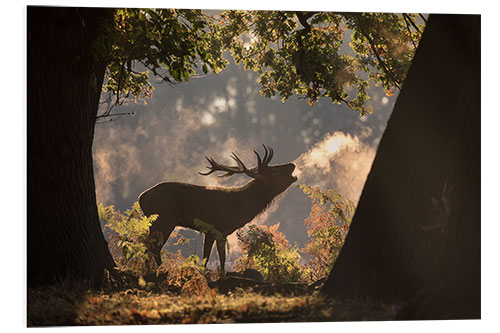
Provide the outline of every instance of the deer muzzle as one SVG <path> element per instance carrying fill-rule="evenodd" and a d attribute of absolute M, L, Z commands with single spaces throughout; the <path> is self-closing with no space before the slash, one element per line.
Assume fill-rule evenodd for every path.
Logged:
<path fill-rule="evenodd" d="M 292 163 L 288 164 L 290 165 L 290 169 L 291 169 L 290 173 L 294 183 L 296 181 L 298 180 L 298 176 L 293 174 L 296 169 L 296 165 Z"/>

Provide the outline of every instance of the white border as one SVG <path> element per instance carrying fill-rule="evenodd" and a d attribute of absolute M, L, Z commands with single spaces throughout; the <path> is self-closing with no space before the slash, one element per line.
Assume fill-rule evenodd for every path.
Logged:
<path fill-rule="evenodd" d="M 141 330 L 198 331 L 248 331 L 258 329 L 283 329 L 302 332 L 307 329 L 323 329 L 349 332 L 360 329 L 375 332 L 412 332 L 452 330 L 460 332 L 478 330 L 488 332 L 499 326 L 495 319 L 498 315 L 499 290 L 498 255 L 499 215 L 496 211 L 498 194 L 498 143 L 498 102 L 493 100 L 498 94 L 498 15 L 497 7 L 492 0 L 480 0 L 464 2 L 423 0 L 407 2 L 401 1 L 323 1 L 309 2 L 293 0 L 263 1 L 232 1 L 224 0 L 202 1 L 198 0 L 170 1 L 133 0 L 111 1 L 106 0 L 92 1 L 25 1 L 15 4 L 4 5 L 2 25 L 3 103 L 1 139 L 2 145 L 2 220 L 2 284 L 4 291 L 1 311 L 4 325 L 20 328 L 25 327 L 26 317 L 25 288 L 26 180 L 26 5 L 39 5 L 127 7 L 154 7 L 224 9 L 230 8 L 245 9 L 270 9 L 401 12 L 482 14 L 482 186 L 482 273 L 483 320 L 477 321 L 451 321 L 356 323 L 266 324 L 224 325 L 177 325 L 140 327 Z M 138 326 L 122 327 L 91 327 L 98 330 L 137 330 Z M 80 327 L 71 329 L 80 330 L 89 328 Z"/>

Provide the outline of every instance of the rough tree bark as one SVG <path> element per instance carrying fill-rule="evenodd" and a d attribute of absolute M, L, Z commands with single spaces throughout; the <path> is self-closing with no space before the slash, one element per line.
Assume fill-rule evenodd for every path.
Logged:
<path fill-rule="evenodd" d="M 376 157 L 362 193 L 345 245 L 324 287 L 326 294 L 338 296 L 387 299 L 408 303 L 399 314 L 398 319 L 480 318 L 480 16 L 468 15 L 431 15 L 406 80 L 379 146 Z"/>
<path fill-rule="evenodd" d="M 104 270 L 113 268 L 114 264 L 101 230 L 97 214 L 92 158 L 92 143 L 96 116 L 105 66 L 92 52 L 93 44 L 101 32 L 103 22 L 112 17 L 113 10 L 108 9 L 36 7 L 27 7 L 28 36 L 27 63 L 28 94 L 27 155 L 27 280 L 29 286 L 54 282 L 61 279 L 73 278 L 91 281 L 98 283 L 102 281 Z"/>

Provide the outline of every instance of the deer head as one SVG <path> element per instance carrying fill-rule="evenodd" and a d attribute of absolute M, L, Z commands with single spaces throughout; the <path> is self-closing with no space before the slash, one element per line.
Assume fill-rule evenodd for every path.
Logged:
<path fill-rule="evenodd" d="M 272 191 L 273 194 L 282 192 L 298 179 L 292 174 L 296 166 L 292 163 L 270 166 L 269 164 L 273 156 L 273 152 L 272 148 L 263 145 L 265 152 L 263 159 L 254 149 L 257 160 L 257 166 L 248 169 L 239 157 L 233 152 L 230 157 L 238 164 L 235 166 L 228 166 L 217 163 L 213 158 L 205 157 L 210 165 L 206 167 L 210 170 L 205 173 L 198 172 L 202 175 L 208 175 L 216 171 L 222 171 L 226 173 L 218 176 L 221 177 L 227 177 L 235 174 L 242 173 L 254 179 L 268 189 Z"/>

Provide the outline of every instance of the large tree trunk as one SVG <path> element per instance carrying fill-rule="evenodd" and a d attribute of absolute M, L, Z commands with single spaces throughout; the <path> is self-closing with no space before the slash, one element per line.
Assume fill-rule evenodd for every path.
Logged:
<path fill-rule="evenodd" d="M 412 301 L 400 314 L 400 319 L 480 318 L 480 16 L 466 15 L 431 15 L 415 57 L 384 134 L 357 208 L 345 245 L 323 289 L 330 295 Z"/>
<path fill-rule="evenodd" d="M 92 52 L 94 42 L 102 31 L 103 22 L 112 17 L 113 11 L 108 9 L 74 8 L 28 7 L 27 13 L 28 35 L 27 79 L 28 85 L 27 175 L 28 179 L 27 196 L 27 270 L 29 286 L 70 278 L 88 280 L 97 283 L 101 282 L 105 269 L 111 269 L 114 265 L 98 221 L 92 160 L 92 145 L 95 121 L 105 67 L 104 62 L 98 60 Z"/>

